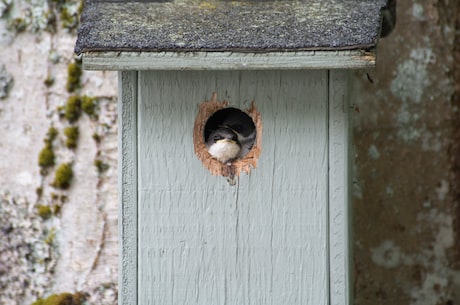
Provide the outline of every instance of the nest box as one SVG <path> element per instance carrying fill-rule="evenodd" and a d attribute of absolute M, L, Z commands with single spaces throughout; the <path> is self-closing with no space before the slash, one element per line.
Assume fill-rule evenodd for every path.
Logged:
<path fill-rule="evenodd" d="M 264 1 L 186 0 L 152 1 L 92 0 L 85 3 L 75 49 L 82 57 L 85 70 L 119 70 L 119 180 L 120 304 L 248 304 L 325 304 L 351 304 L 352 279 L 349 198 L 349 153 L 348 112 L 349 70 L 374 67 L 377 40 L 393 23 L 385 0 L 292 0 Z M 229 108 L 248 117 L 256 134 L 245 155 L 222 162 L 211 156 L 207 141 L 209 125 L 227 128 L 227 122 L 208 122 L 215 112 Z M 237 123 L 228 127 L 227 132 L 240 135 Z"/>

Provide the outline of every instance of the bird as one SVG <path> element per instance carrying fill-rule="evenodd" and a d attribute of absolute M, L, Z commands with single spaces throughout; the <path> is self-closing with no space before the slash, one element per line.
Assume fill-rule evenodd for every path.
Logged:
<path fill-rule="evenodd" d="M 252 148 L 256 138 L 256 130 L 255 125 L 250 116 L 241 110 L 233 107 L 228 107 L 217 111 L 207 120 L 205 127 L 205 144 L 210 155 L 219 161 L 224 164 L 230 164 L 235 160 L 243 158 Z"/>

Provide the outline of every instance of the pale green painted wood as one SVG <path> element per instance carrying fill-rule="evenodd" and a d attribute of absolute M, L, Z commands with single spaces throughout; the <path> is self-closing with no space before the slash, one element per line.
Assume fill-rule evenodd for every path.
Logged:
<path fill-rule="evenodd" d="M 139 72 L 140 102 L 138 112 L 139 147 L 138 164 L 139 176 L 138 297 L 141 304 L 329 304 L 328 209 L 328 94 L 327 71 L 213 72 Z M 192 131 L 198 103 L 209 97 L 214 90 L 237 106 L 247 107 L 254 98 L 264 122 L 263 149 L 258 168 L 249 176 L 243 174 L 237 186 L 231 187 L 222 177 L 212 177 L 193 154 Z"/>
<path fill-rule="evenodd" d="M 87 52 L 83 53 L 83 68 L 90 70 L 270 70 L 331 69 L 370 68 L 375 66 L 375 53 L 361 50 L 341 50 L 339 51 L 308 51 L 286 52 L 252 53 L 224 52 Z"/>
<path fill-rule="evenodd" d="M 330 270 L 331 277 L 330 284 L 331 296 L 330 305 L 337 305 L 352 304 L 352 282 L 351 230 L 351 215 L 349 203 L 350 202 L 349 185 L 350 181 L 349 174 L 349 146 L 350 142 L 349 121 L 349 71 L 341 70 L 330 71 L 329 78 L 329 158 L 330 162 L 329 185 L 329 218 L 330 236 L 329 240 Z"/>
<path fill-rule="evenodd" d="M 119 199 L 119 234 L 121 259 L 119 261 L 119 299 L 120 304 L 137 304 L 137 280 L 138 254 L 137 250 L 138 222 L 138 197 L 137 144 L 137 103 L 138 97 L 137 72 L 131 71 L 126 72 L 119 72 L 118 76 L 119 80 L 119 98 L 118 109 L 119 113 L 118 117 L 119 127 L 118 139 L 119 155 L 119 188 L 120 192 Z"/>

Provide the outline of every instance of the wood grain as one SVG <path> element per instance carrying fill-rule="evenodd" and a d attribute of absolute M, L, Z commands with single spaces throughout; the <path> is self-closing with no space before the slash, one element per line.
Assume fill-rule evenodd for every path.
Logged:
<path fill-rule="evenodd" d="M 328 210 L 328 96 L 327 71 L 318 71 L 173 72 L 139 72 L 138 147 L 139 200 L 138 205 L 138 282 L 139 304 L 329 304 Z M 202 167 L 193 150 L 192 135 L 194 119 L 200 102 L 208 98 L 215 91 L 234 106 L 247 108 L 252 100 L 256 100 L 264 124 L 263 147 L 258 167 L 249 175 L 242 175 L 237 186 L 231 187 L 222 177 L 214 177 Z"/>
<path fill-rule="evenodd" d="M 370 68 L 375 66 L 376 55 L 374 51 L 366 52 L 359 50 L 341 50 L 337 51 L 310 51 L 255 53 L 221 52 L 87 52 L 83 53 L 83 67 L 88 70 L 256 70 L 293 70 L 316 69 L 345 69 Z"/>

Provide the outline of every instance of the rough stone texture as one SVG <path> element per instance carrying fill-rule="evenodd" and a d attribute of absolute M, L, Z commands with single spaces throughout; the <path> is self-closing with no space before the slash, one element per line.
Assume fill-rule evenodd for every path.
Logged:
<path fill-rule="evenodd" d="M 353 206 L 354 215 L 355 287 L 356 304 L 460 304 L 459 240 L 458 235 L 459 163 L 460 154 L 459 145 L 459 61 L 454 61 L 454 46 L 459 44 L 458 32 L 460 28 L 460 2 L 443 0 L 414 1 L 398 1 L 396 28 L 390 36 L 379 42 L 377 68 L 371 71 L 360 71 L 356 73 L 354 100 L 354 139 L 356 151 Z"/>
<path fill-rule="evenodd" d="M 4 65 L 0 65 L 0 99 L 6 98 L 12 86 L 13 82 L 13 78 L 11 75 L 6 69 Z"/>
<path fill-rule="evenodd" d="M 0 305 L 29 305 L 38 298 L 55 293 L 81 291 L 88 294 L 88 304 L 115 304 L 117 299 L 117 275 L 118 257 L 117 226 L 117 117 L 116 100 L 117 88 L 116 73 L 84 72 L 81 81 L 81 88 L 76 94 L 98 97 L 97 118 L 91 118 L 85 114 L 74 124 L 80 131 L 77 148 L 73 151 L 65 146 L 64 129 L 70 124 L 60 113 L 59 107 L 63 106 L 71 94 L 66 91 L 67 66 L 74 61 L 75 34 L 63 29 L 59 20 L 56 33 L 45 31 L 38 26 L 43 24 L 41 10 L 52 2 L 29 0 L 14 1 L 10 12 L 0 19 L 0 64 L 14 79 L 14 86 L 10 87 L 8 96 L 0 100 L 0 127 L 2 133 L 0 147 Z M 60 132 L 53 144 L 57 165 L 47 170 L 48 175 L 41 175 L 38 163 L 38 154 L 43 147 L 47 131 L 52 126 Z M 56 167 L 63 162 L 71 162 L 75 174 L 69 190 L 60 190 L 51 186 Z M 37 205 L 61 206 L 50 219 L 42 219 L 37 212 Z M 27 28 L 25 32 L 16 33 L 7 28 L 13 18 L 24 18 Z M 98 173 L 93 161 L 97 159 L 108 165 L 108 170 Z M 67 1 L 66 6 L 72 10 L 78 5 L 78 1 Z M 48 88 L 43 82 L 49 77 L 54 78 L 54 83 Z M 98 134 L 99 141 L 93 140 L 93 134 Z M 42 196 L 36 194 L 39 187 L 42 191 Z"/>

